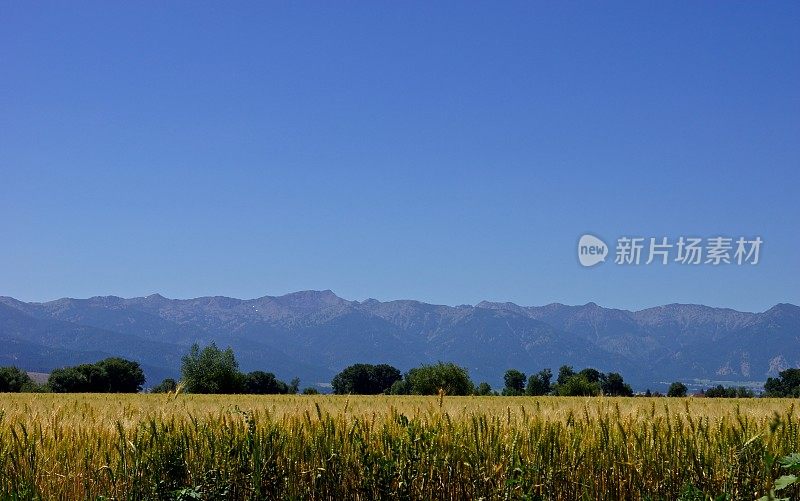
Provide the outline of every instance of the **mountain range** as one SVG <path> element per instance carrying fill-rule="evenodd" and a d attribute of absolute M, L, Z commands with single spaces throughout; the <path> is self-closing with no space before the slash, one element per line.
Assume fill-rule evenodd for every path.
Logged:
<path fill-rule="evenodd" d="M 0 297 L 0 365 L 15 365 L 33 372 L 47 372 L 58 367 L 118 356 L 140 361 L 151 386 L 165 377 L 178 377 L 181 358 L 194 342 L 233 348 L 242 370 L 267 370 L 286 380 L 299 376 L 304 386 L 326 385 L 337 372 L 353 362 L 388 363 L 404 370 L 429 362 L 452 361 L 468 368 L 474 381 L 487 381 L 497 388 L 506 369 L 516 368 L 528 374 L 549 366 L 555 373 L 562 364 L 619 372 L 637 389 L 662 389 L 668 381 L 726 381 L 758 383 L 788 367 L 800 367 L 800 307 L 782 303 L 758 314 L 700 305 L 672 304 L 635 311 L 605 308 L 593 303 L 577 306 L 558 304 L 525 307 L 512 303 L 482 302 L 476 305 L 444 306 L 410 300 L 382 301 L 348 301 L 328 290 L 297 292 L 281 296 L 246 300 L 215 296 L 181 300 L 155 295 L 127 299 L 111 296 L 76 299 L 66 298 L 43 303 L 23 302 L 10 297 Z"/>

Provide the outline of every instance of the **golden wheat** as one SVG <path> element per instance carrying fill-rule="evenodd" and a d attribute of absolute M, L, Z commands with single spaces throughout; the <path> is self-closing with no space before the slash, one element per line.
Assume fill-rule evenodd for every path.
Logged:
<path fill-rule="evenodd" d="M 689 399 L 639 398 L 310 396 L 100 395 L 2 394 L 0 398 L 0 498 L 27 499 L 408 499 L 700 499 L 725 494 L 730 499 L 753 499 L 765 493 L 778 471 L 769 458 L 800 450 L 798 412 L 790 399 Z"/>

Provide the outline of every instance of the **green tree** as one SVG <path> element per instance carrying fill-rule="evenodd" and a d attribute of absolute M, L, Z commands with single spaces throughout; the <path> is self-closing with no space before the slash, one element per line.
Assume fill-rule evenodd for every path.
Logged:
<path fill-rule="evenodd" d="M 51 391 L 57 393 L 69 393 L 82 392 L 86 391 L 87 384 L 85 376 L 74 367 L 66 367 L 52 370 L 48 377 L 47 384 Z"/>
<path fill-rule="evenodd" d="M 575 373 L 572 366 L 565 365 L 560 367 L 556 383 L 558 385 L 562 385 L 566 383 L 568 379 L 575 375 Z"/>
<path fill-rule="evenodd" d="M 311 387 L 307 387 L 302 390 L 302 394 L 305 395 L 318 395 L 320 392 L 315 388 Z"/>
<path fill-rule="evenodd" d="M 601 387 L 603 394 L 611 396 L 623 396 L 628 397 L 633 396 L 633 391 L 630 385 L 626 384 L 620 374 L 615 372 L 612 372 L 601 379 Z"/>
<path fill-rule="evenodd" d="M 244 375 L 244 392 L 250 394 L 285 394 L 289 392 L 289 387 L 285 382 L 278 380 L 274 374 L 261 371 L 254 371 Z"/>
<path fill-rule="evenodd" d="M 197 344 L 192 345 L 189 353 L 182 358 L 181 374 L 188 393 L 211 394 L 227 394 L 242 393 L 244 378 L 238 369 L 238 363 L 233 352 L 230 347 L 225 350 L 220 350 L 214 342 L 201 350 Z"/>
<path fill-rule="evenodd" d="M 399 370 L 389 365 L 383 364 L 378 365 L 366 364 L 355 364 L 346 368 L 334 377 L 331 383 L 334 393 L 339 394 L 378 394 L 388 392 L 394 383 L 402 378 Z"/>
<path fill-rule="evenodd" d="M 117 357 L 110 357 L 94 364 L 81 364 L 77 366 L 58 369 L 52 371 L 48 379 L 48 387 L 54 392 L 62 393 L 66 392 L 75 393 L 87 392 L 96 393 L 134 393 L 140 391 L 145 381 L 145 377 L 138 363 Z"/>
<path fill-rule="evenodd" d="M 107 374 L 104 369 L 96 364 L 82 364 L 74 367 L 85 376 L 87 386 L 85 391 L 93 393 L 102 393 L 109 392 L 110 384 Z"/>
<path fill-rule="evenodd" d="M 505 386 L 501 394 L 511 396 L 516 396 L 523 395 L 525 389 L 526 375 L 520 371 L 515 369 L 508 369 L 504 375 L 504 380 Z"/>
<path fill-rule="evenodd" d="M 552 391 L 551 384 L 552 374 L 551 370 L 548 368 L 531 375 L 528 380 L 526 390 L 526 394 L 532 396 L 538 396 L 547 395 Z"/>
<path fill-rule="evenodd" d="M 681 382 L 673 382 L 669 387 L 667 394 L 668 397 L 686 397 L 688 389 L 686 385 Z"/>
<path fill-rule="evenodd" d="M 18 392 L 23 391 L 27 388 L 32 388 L 35 384 L 27 373 L 16 367 L 0 367 L 0 393 L 9 392 Z"/>
<path fill-rule="evenodd" d="M 107 391 L 113 393 L 136 393 L 140 391 L 145 382 L 145 376 L 138 362 L 132 361 L 117 357 L 112 357 L 100 361 L 96 364 L 99 369 L 105 373 L 107 384 Z"/>
<path fill-rule="evenodd" d="M 393 384 L 389 390 L 389 394 L 394 395 L 407 395 L 411 394 L 409 385 L 406 380 L 401 379 L 397 381 Z"/>
<path fill-rule="evenodd" d="M 735 388 L 727 389 L 721 384 L 715 387 L 707 389 L 705 392 L 705 396 L 709 398 L 730 398 L 735 397 L 736 393 Z"/>
<path fill-rule="evenodd" d="M 709 398 L 751 398 L 755 395 L 752 391 L 744 387 L 725 387 L 720 384 L 713 388 L 710 388 L 705 391 L 705 396 Z"/>
<path fill-rule="evenodd" d="M 151 389 L 151 393 L 171 393 L 176 391 L 178 384 L 176 380 L 172 378 L 165 378 L 163 381 Z"/>
<path fill-rule="evenodd" d="M 436 395 L 441 389 L 447 395 L 469 395 L 473 393 L 473 385 L 466 369 L 451 363 L 439 363 L 431 365 L 425 365 L 410 370 L 405 377 L 411 394 L 426 395 Z"/>
<path fill-rule="evenodd" d="M 108 392 L 109 384 L 107 376 L 104 370 L 95 364 L 82 364 L 77 366 L 53 370 L 49 376 L 48 381 L 48 385 L 53 392 L 62 393 L 101 393 Z"/>
<path fill-rule="evenodd" d="M 379 364 L 374 366 L 374 372 L 375 389 L 382 388 L 378 393 L 387 393 L 394 383 L 402 378 L 400 370 L 388 364 Z"/>
<path fill-rule="evenodd" d="M 492 390 L 490 385 L 486 382 L 482 382 L 476 387 L 475 391 L 475 395 L 480 396 L 488 396 L 492 394 Z"/>
<path fill-rule="evenodd" d="M 778 378 L 769 377 L 764 386 L 765 396 L 772 397 L 800 397 L 800 368 L 792 368 L 779 372 Z"/>
<path fill-rule="evenodd" d="M 577 374 L 584 376 L 588 382 L 593 383 L 597 383 L 602 384 L 606 379 L 606 375 L 596 369 L 592 368 L 586 368 L 582 370 Z"/>
<path fill-rule="evenodd" d="M 562 384 L 557 384 L 557 394 L 560 396 L 594 396 L 599 395 L 601 391 L 601 387 L 599 382 L 590 382 L 585 375 L 579 374 L 571 376 Z"/>

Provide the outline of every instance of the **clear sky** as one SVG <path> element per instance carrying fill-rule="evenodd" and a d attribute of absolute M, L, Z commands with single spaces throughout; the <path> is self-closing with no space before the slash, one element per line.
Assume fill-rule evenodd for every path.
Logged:
<path fill-rule="evenodd" d="M 759 312 L 778 302 L 800 303 L 800 2 L 250 2 L 102 2 L 3 2 L 0 15 L 0 294 L 30 300 L 103 295 L 137 296 L 158 292 L 169 297 L 220 295 L 249 298 L 307 289 L 330 289 L 347 299 L 413 299 L 445 304 L 473 304 L 484 299 L 535 305 L 557 302 L 638 308 L 673 302 L 695 302 Z M 613 243 L 618 236 L 761 236 L 764 242 L 757 266 L 621 266 L 610 261 L 588 269 L 578 265 L 577 240 L 586 231 Z"/>

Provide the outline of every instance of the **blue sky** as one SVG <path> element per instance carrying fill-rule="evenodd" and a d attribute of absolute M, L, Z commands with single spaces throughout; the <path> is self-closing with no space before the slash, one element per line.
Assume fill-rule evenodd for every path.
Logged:
<path fill-rule="evenodd" d="M 486 298 L 535 305 L 556 302 L 638 308 L 673 302 L 693 302 L 758 311 L 780 302 L 800 303 L 800 201 L 800 5 L 796 2 L 642 2 L 597 4 L 570 2 L 264 2 L 242 3 L 166 2 L 5 2 L 0 10 L 0 243 L 0 294 L 31 300 L 108 295 L 135 296 L 159 292 L 170 297 L 224 295 L 249 298 L 306 289 L 331 289 L 348 299 L 415 299 L 444 304 L 473 304 Z M 576 241 L 586 231 L 611 241 L 620 236 L 761 236 L 764 242 L 758 266 L 617 266 L 610 262 L 588 269 L 578 265 Z"/>

